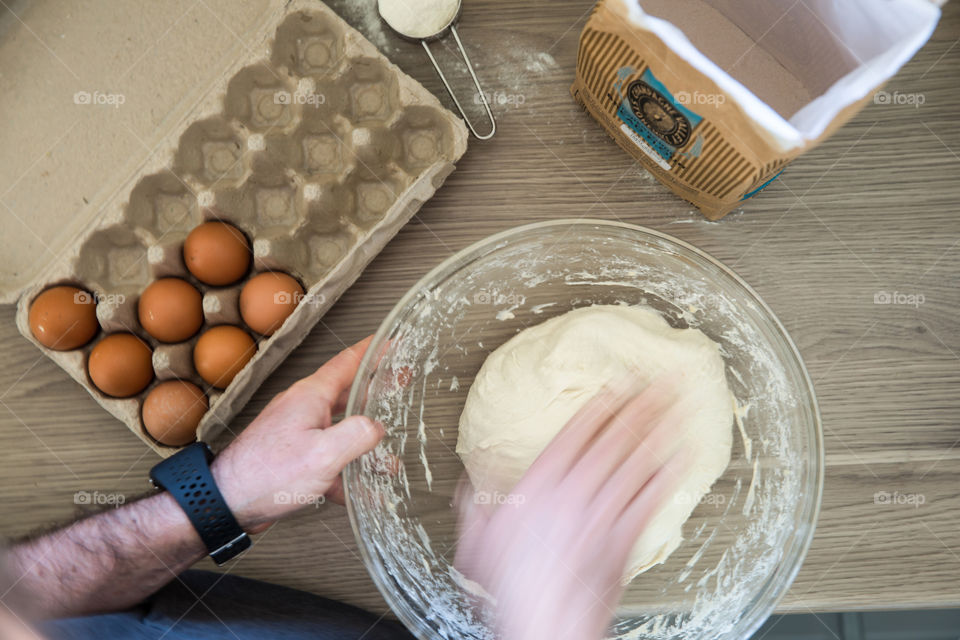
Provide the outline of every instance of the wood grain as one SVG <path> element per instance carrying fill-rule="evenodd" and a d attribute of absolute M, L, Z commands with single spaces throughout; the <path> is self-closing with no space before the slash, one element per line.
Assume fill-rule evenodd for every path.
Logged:
<path fill-rule="evenodd" d="M 872 105 L 823 145 L 797 160 L 761 195 L 719 223 L 709 223 L 633 164 L 569 98 L 578 34 L 592 3 L 579 0 L 522 2 L 472 0 L 464 5 L 460 31 L 488 91 L 523 97 L 523 104 L 496 104 L 500 130 L 493 142 L 474 143 L 447 183 L 374 262 L 304 342 L 265 383 L 232 427 L 241 430 L 273 395 L 326 360 L 338 349 L 372 332 L 399 297 L 435 264 L 473 241 L 520 223 L 563 217 L 594 217 L 623 220 L 670 233 L 707 251 L 735 269 L 776 311 L 801 351 L 815 383 L 824 418 L 827 470 L 823 509 L 814 544 L 780 611 L 958 606 L 960 558 L 960 393 L 960 287 L 960 217 L 960 121 L 957 117 L 960 7 L 952 2 L 930 43 L 889 83 L 888 90 L 925 95 L 923 106 Z M 72 515 L 76 490 L 118 492 L 133 496 L 148 489 L 145 477 L 157 458 L 122 425 L 105 414 L 82 389 L 15 332 L 12 307 L 2 307 L 0 319 L 0 534 L 16 535 Z M 233 572 L 304 589 L 380 612 L 386 607 L 363 567 L 343 508 L 326 505 L 279 524 L 260 537 L 253 550 L 230 567 Z M 446 100 L 419 47 L 383 35 L 387 55 Z M 923 505 L 877 505 L 873 495 L 881 491 L 923 495 Z M 923 295 L 919 306 L 874 304 L 878 291 Z M 362 28 L 367 22 L 354 7 L 344 14 Z M 437 43 L 440 58 L 453 65 L 450 50 Z M 556 64 L 535 56 L 549 52 Z"/>

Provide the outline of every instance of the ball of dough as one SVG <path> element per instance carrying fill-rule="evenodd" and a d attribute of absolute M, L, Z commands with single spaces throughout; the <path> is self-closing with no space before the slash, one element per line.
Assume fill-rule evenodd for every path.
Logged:
<path fill-rule="evenodd" d="M 733 405 L 718 345 L 697 329 L 673 329 L 658 313 L 642 308 L 610 305 L 579 308 L 520 332 L 488 356 L 470 389 L 460 420 L 457 450 L 477 491 L 509 493 L 543 449 L 579 409 L 607 385 L 633 375 L 646 383 L 667 372 L 674 376 L 678 402 L 686 402 L 697 409 L 689 413 L 678 434 L 691 456 L 691 467 L 671 498 L 659 509 L 636 542 L 623 575 L 625 582 L 655 565 L 663 562 L 682 542 L 682 525 L 729 463 L 733 436 Z"/>

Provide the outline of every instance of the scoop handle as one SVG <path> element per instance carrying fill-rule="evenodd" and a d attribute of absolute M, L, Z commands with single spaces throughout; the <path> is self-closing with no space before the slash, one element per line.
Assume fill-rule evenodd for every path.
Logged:
<path fill-rule="evenodd" d="M 479 140 L 486 140 L 492 138 L 496 130 L 496 122 L 472 65 L 459 37 L 456 27 L 451 24 L 450 29 L 458 48 L 478 92 L 491 124 L 491 128 L 489 132 L 483 135 L 479 134 L 465 112 L 434 56 L 426 40 L 421 40 L 422 45 L 445 87 L 451 97 L 472 134 Z"/>

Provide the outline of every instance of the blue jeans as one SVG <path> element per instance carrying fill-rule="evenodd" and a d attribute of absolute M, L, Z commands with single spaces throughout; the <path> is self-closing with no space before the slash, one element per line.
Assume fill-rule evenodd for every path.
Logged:
<path fill-rule="evenodd" d="M 399 623 L 378 618 L 360 609 L 297 590 L 239 577 L 203 571 L 188 571 L 137 607 L 121 612 L 50 621 L 41 624 L 40 631 L 51 640 L 93 639 L 99 640 L 205 640 L 224 638 L 231 640 L 299 640 L 308 638 L 318 640 L 413 640 L 413 636 Z"/>

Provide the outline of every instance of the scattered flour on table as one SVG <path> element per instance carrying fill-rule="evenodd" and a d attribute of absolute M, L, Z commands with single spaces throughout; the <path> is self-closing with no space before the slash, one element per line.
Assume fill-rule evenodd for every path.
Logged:
<path fill-rule="evenodd" d="M 386 49 L 389 41 L 384 31 L 384 26 L 377 9 L 377 0 L 349 0 L 336 8 L 347 21 L 361 31 L 363 35 L 382 51 Z"/>
<path fill-rule="evenodd" d="M 498 90 L 504 94 L 525 95 L 523 105 L 529 107 L 531 102 L 529 93 L 535 92 L 540 85 L 539 78 L 557 68 L 557 64 L 553 56 L 548 51 L 540 51 L 532 47 L 530 42 L 516 37 L 508 37 L 503 46 L 486 51 L 487 56 L 475 61 L 476 66 L 485 71 L 484 78 L 490 87 L 487 91 Z M 495 78 L 488 75 L 495 72 Z"/>
<path fill-rule="evenodd" d="M 520 107 L 529 111 L 539 90 L 541 77 L 557 69 L 558 64 L 549 50 L 538 46 L 527 37 L 506 33 L 499 38 L 497 47 L 480 47 L 471 42 L 469 34 L 460 33 L 490 105 L 500 111 Z M 350 0 L 337 6 L 337 10 L 380 50 L 388 54 L 395 54 L 408 43 L 397 42 L 381 18 L 381 11 L 388 23 L 404 33 L 415 28 L 403 22 L 411 15 L 417 15 L 415 32 L 430 35 L 442 29 L 449 20 L 446 13 L 452 3 L 454 15 L 457 3 L 450 0 Z M 434 44 L 440 58 L 442 68 L 450 70 L 449 76 L 455 87 L 462 86 L 473 94 L 473 103 L 480 105 L 479 96 L 475 94 L 466 66 L 454 44 Z"/>
<path fill-rule="evenodd" d="M 544 85 L 541 78 L 559 67 L 557 62 L 548 51 L 540 50 L 529 39 L 506 34 L 499 39 L 497 47 L 479 47 L 471 43 L 470 38 L 461 29 L 460 34 L 486 97 L 492 108 L 503 111 L 519 108 L 528 111 L 534 107 L 535 99 Z M 474 98 L 472 102 L 477 105 L 481 103 L 474 89 L 465 63 L 451 43 L 449 55 L 444 54 L 443 66 L 451 69 L 454 84 L 469 88 Z"/>
<path fill-rule="evenodd" d="M 496 320 L 500 321 L 504 321 L 514 319 L 515 315 L 513 311 L 517 310 L 520 305 L 514 305 L 506 309 L 503 309 L 497 312 L 495 316 Z"/>

